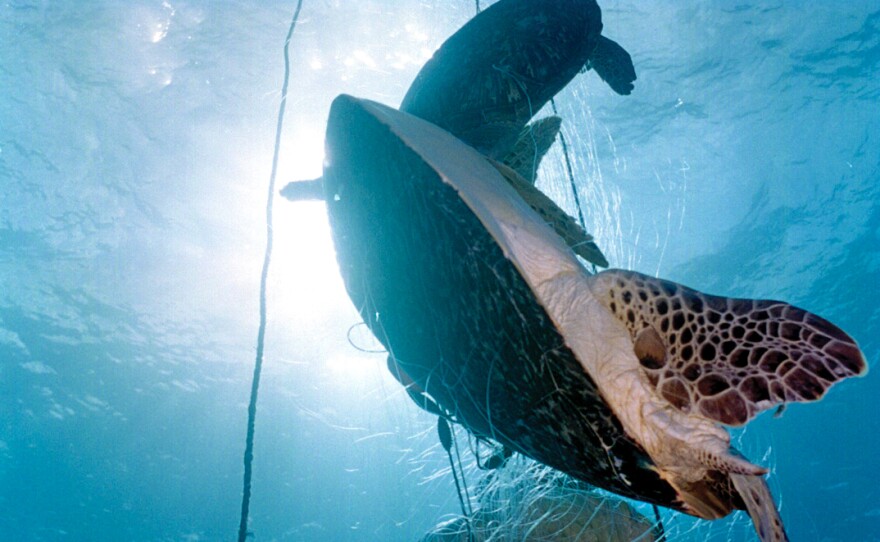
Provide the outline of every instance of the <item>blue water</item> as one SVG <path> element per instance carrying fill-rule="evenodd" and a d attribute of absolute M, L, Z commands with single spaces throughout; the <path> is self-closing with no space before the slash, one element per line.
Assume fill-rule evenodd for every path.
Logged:
<path fill-rule="evenodd" d="M 265 237 L 264 210 L 283 67 L 281 49 L 295 3 L 179 1 L 55 2 L 12 0 L 0 8 L 0 539 L 21 541 L 198 541 L 234 539 L 238 524 L 246 414 L 257 327 L 259 276 Z M 875 366 L 880 346 L 880 8 L 875 2 L 689 2 L 687 7 L 625 0 L 602 2 L 606 34 L 631 51 L 639 77 L 632 97 L 617 97 L 591 73 L 579 77 L 558 98 L 590 227 L 614 265 L 631 268 L 721 295 L 782 299 L 823 315 L 852 334 Z M 269 328 L 257 424 L 251 528 L 258 540 L 414 541 L 459 505 L 430 417 L 416 410 L 385 370 L 384 356 L 355 350 L 376 348 L 341 287 L 322 204 L 277 202 L 275 256 L 269 282 Z M 306 0 L 291 48 L 291 83 L 278 182 L 320 175 L 324 123 L 333 96 L 345 92 L 395 105 L 432 51 L 473 13 L 472 1 L 367 0 L 352 2 Z M 820 403 L 790 406 L 779 420 L 765 415 L 736 436 L 747 456 L 774 469 L 769 480 L 794 541 L 880 541 L 880 420 L 876 374 L 838 385 Z M 744 514 L 695 529 L 685 517 L 664 513 L 674 540 L 752 540 Z M 540 186 L 574 212 L 560 153 L 557 149 L 542 169 Z"/>

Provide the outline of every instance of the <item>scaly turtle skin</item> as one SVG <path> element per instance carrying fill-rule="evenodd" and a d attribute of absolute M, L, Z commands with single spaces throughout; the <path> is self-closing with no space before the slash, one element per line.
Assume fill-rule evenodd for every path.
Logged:
<path fill-rule="evenodd" d="M 734 509 L 747 509 L 763 542 L 787 539 L 763 476 L 767 470 L 752 464 L 730 446 L 729 434 L 720 424 L 739 425 L 773 405 L 819 399 L 834 382 L 866 372 L 864 357 L 851 337 L 822 318 L 782 302 L 731 299 L 706 295 L 673 283 L 626 271 L 610 270 L 593 276 L 586 272 L 565 243 L 519 195 L 489 160 L 436 126 L 379 104 L 341 95 L 333 104 L 328 124 L 325 193 L 339 265 L 349 295 L 369 327 L 387 349 L 395 367 L 470 430 L 597 487 L 708 519 L 723 517 Z"/>

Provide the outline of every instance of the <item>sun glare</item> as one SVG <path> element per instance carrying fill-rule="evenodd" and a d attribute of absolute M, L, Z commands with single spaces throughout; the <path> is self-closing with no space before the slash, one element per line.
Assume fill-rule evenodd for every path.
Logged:
<path fill-rule="evenodd" d="M 290 201 L 278 195 L 278 191 L 291 182 L 316 179 L 323 174 L 324 148 L 323 125 L 319 128 L 303 123 L 297 127 L 291 126 L 293 133 L 285 139 L 280 158 L 276 184 L 273 218 L 274 241 L 270 274 L 271 308 L 273 321 L 283 322 L 282 328 L 292 332 L 277 338 L 287 345 L 295 356 L 304 359 L 318 359 L 321 366 L 333 380 L 337 380 L 347 390 L 357 389 L 362 393 L 361 387 L 384 365 L 384 349 L 362 322 L 360 316 L 348 296 L 337 264 L 326 203 L 322 201 Z M 307 346 L 310 341 L 319 341 L 319 346 Z"/>
<path fill-rule="evenodd" d="M 301 320 L 318 321 L 339 308 L 340 303 L 348 303 L 335 257 L 325 202 L 305 201 L 292 202 L 277 196 L 274 215 L 275 247 L 273 254 L 273 274 L 276 278 L 275 292 L 290 301 L 283 309 L 291 317 Z M 277 189 L 281 188 L 291 181 L 313 179 L 321 175 L 324 152 L 323 147 L 323 133 L 316 131 L 299 130 L 291 138 L 289 148 L 282 156 L 284 160 L 279 166 Z"/>
<path fill-rule="evenodd" d="M 356 352 L 346 351 L 329 357 L 326 361 L 326 367 L 335 378 L 344 379 L 355 383 L 366 384 L 366 380 L 381 372 L 384 367 L 384 356 L 373 355 Z M 374 385 L 374 382 L 370 382 L 369 385 Z"/>

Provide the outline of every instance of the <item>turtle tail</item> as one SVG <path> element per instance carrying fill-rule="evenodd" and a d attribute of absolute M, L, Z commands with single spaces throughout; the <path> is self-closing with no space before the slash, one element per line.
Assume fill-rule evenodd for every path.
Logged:
<path fill-rule="evenodd" d="M 301 180 L 290 182 L 280 191 L 280 195 L 291 201 L 305 201 L 318 200 L 320 201 L 325 199 L 324 192 L 323 179 L 321 178 L 310 180 Z"/>

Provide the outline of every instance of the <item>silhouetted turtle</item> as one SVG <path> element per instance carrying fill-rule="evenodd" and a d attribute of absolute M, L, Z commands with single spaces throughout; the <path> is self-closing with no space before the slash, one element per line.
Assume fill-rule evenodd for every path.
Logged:
<path fill-rule="evenodd" d="M 667 281 L 617 269 L 590 275 L 563 241 L 505 180 L 495 164 L 445 131 L 418 118 L 372 102 L 341 96 L 334 101 L 328 124 L 324 188 L 339 265 L 349 295 L 370 329 L 388 350 L 392 366 L 471 431 L 598 487 L 707 519 L 721 518 L 735 509 L 747 509 L 763 542 L 787 539 L 763 475 L 767 472 L 732 449 L 724 425 L 741 425 L 763 410 L 789 402 L 818 400 L 834 382 L 866 372 L 864 356 L 850 337 L 826 320 L 785 303 L 709 296 Z"/>
<path fill-rule="evenodd" d="M 498 159 L 505 155 L 530 119 L 580 72 L 592 68 L 619 94 L 630 94 L 636 76 L 630 55 L 616 43 L 602 36 L 601 11 L 595 0 L 501 0 L 474 17 L 445 42 L 419 72 L 402 102 L 400 109 L 440 126 L 490 157 Z"/>

